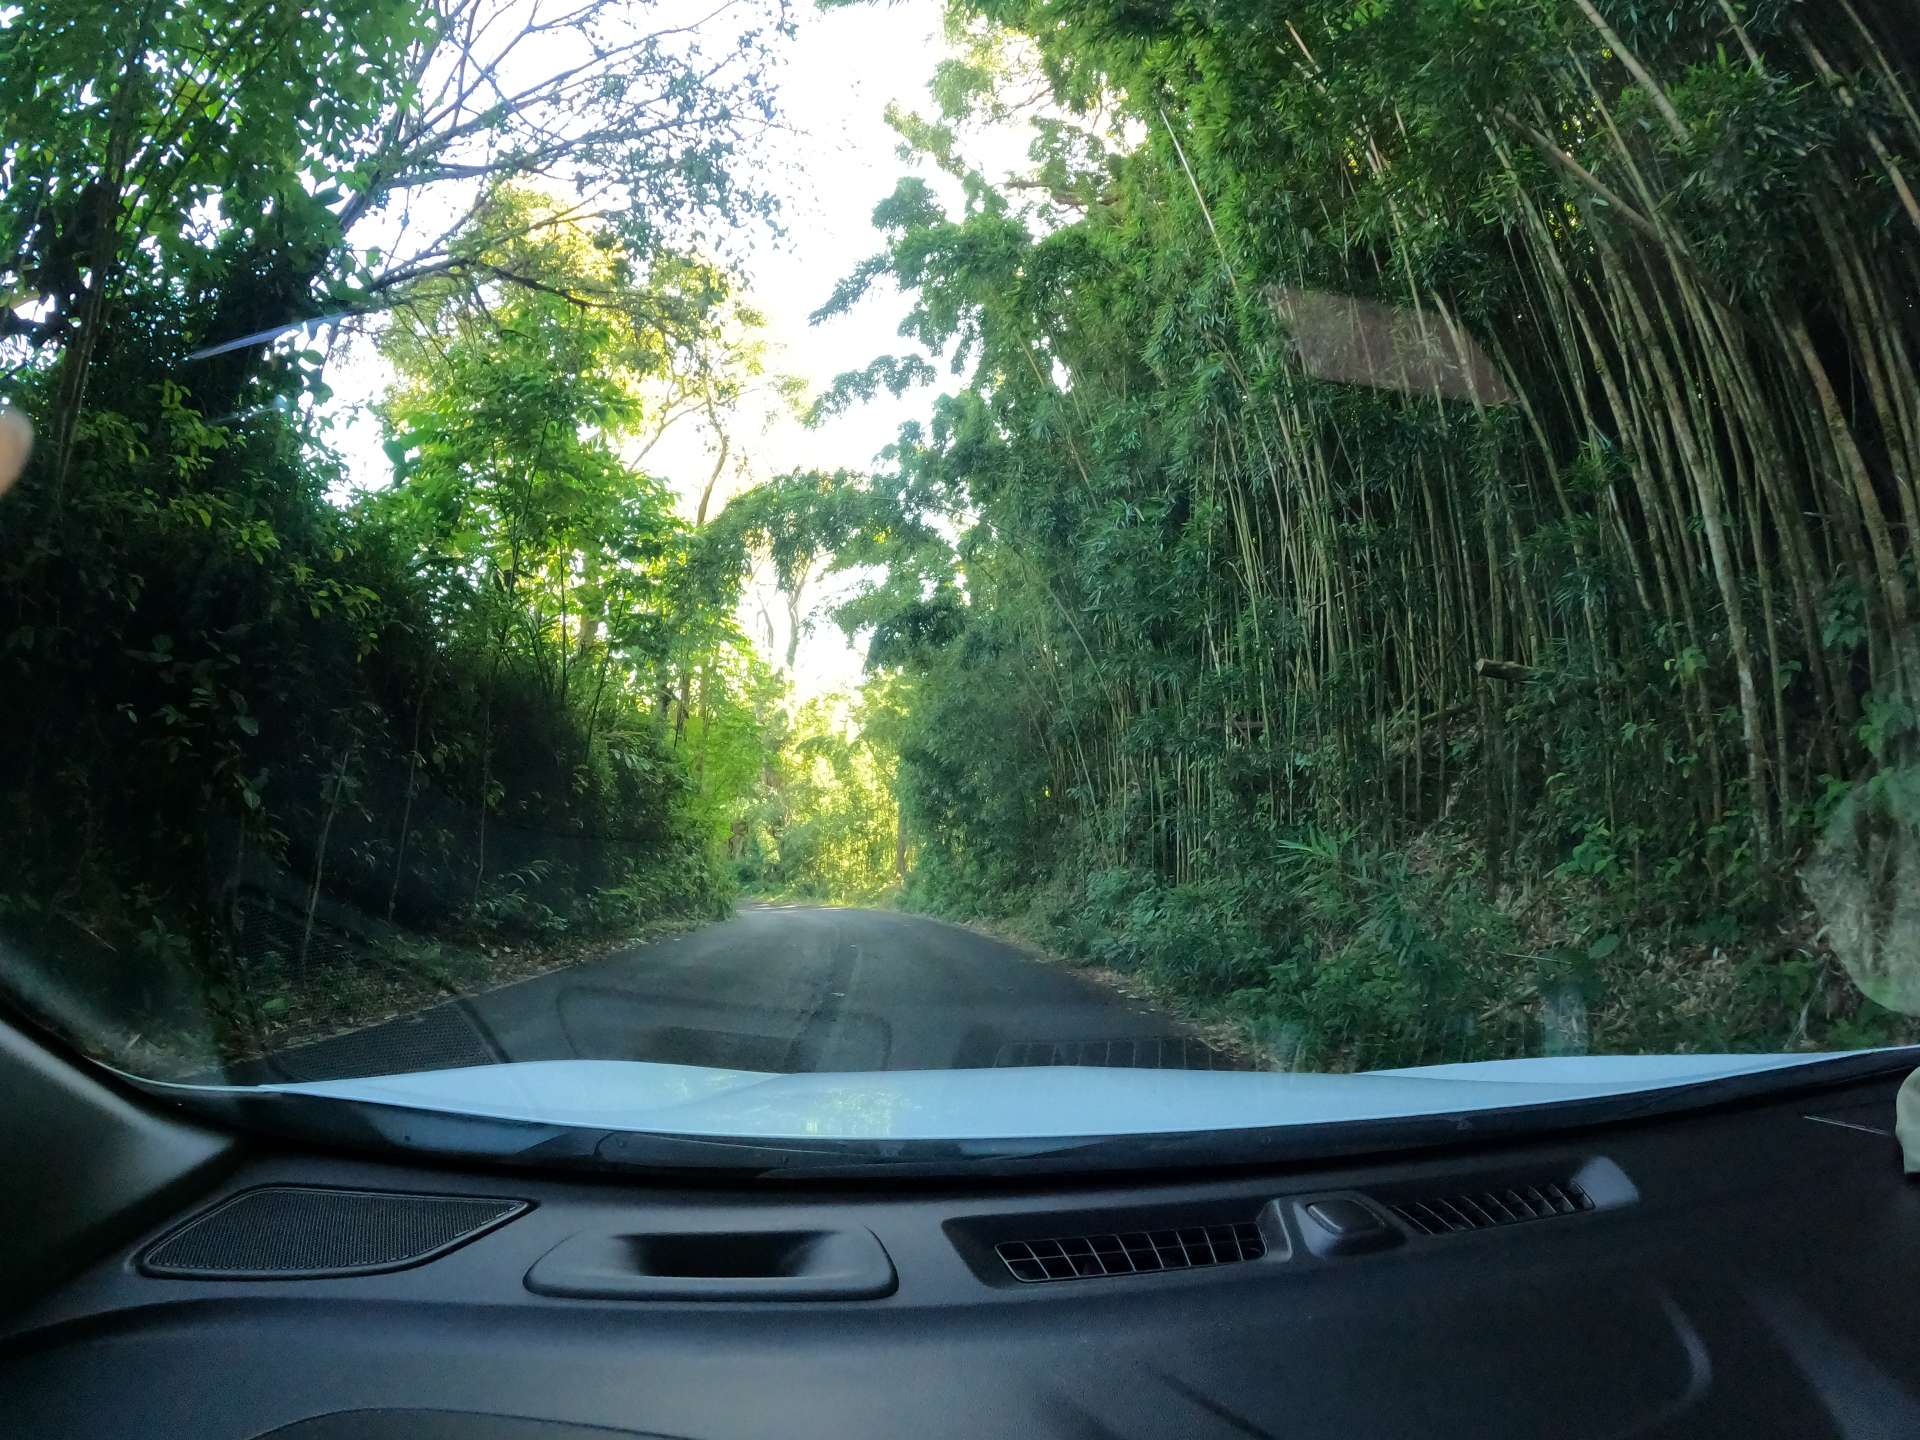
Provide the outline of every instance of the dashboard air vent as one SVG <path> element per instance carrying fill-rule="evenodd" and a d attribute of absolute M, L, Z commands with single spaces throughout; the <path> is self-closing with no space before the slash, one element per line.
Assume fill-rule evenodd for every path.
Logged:
<path fill-rule="evenodd" d="M 1201 1268 L 1261 1259 L 1266 1253 L 1266 1243 L 1256 1223 L 1249 1222 L 1154 1230 L 1143 1230 L 998 1243 L 994 1250 L 1016 1280 L 1034 1283 Z"/>
<path fill-rule="evenodd" d="M 1436 1235 L 1475 1230 L 1585 1212 L 1594 1209 L 1594 1203 L 1579 1185 L 1565 1181 L 1543 1181 L 1426 1198 L 1397 1200 L 1390 1204 L 1394 1213 L 1420 1235 Z"/>

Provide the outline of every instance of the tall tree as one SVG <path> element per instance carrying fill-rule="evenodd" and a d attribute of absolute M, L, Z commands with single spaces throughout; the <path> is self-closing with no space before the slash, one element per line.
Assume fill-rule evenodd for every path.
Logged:
<path fill-rule="evenodd" d="M 165 290 L 197 297 L 166 346 L 175 359 L 197 348 L 235 347 L 190 372 L 195 395 L 215 414 L 229 409 L 251 377 L 259 336 L 318 316 L 376 310 L 425 275 L 472 272 L 481 261 L 456 243 L 491 184 L 526 176 L 561 182 L 573 192 L 569 214 L 604 217 L 630 244 L 648 249 L 669 234 L 716 233 L 772 209 L 766 194 L 735 182 L 736 147 L 774 113 L 766 78 L 771 46 L 787 28 L 781 2 L 724 4 L 694 24 L 609 0 L 385 0 L 337 14 L 274 0 L 199 5 L 39 2 L 11 9 L 0 64 L 0 99 L 13 122 L 0 150 L 7 201 L 0 225 L 0 295 L 42 302 L 36 319 L 6 318 L 14 339 L 60 359 L 61 381 L 50 403 L 43 455 L 57 488 L 64 481 L 93 366 L 116 332 L 141 327 L 142 296 Z"/>

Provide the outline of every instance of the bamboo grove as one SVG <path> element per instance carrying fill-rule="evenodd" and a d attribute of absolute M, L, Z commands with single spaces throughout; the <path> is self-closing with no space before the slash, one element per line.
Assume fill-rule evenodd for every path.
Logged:
<path fill-rule="evenodd" d="M 758 486 L 727 496 L 748 396 L 801 388 L 774 374 L 742 260 L 779 228 L 758 145 L 782 123 L 776 73 L 794 22 L 783 0 L 727 6 L 691 29 L 624 0 L 590 0 L 540 20 L 519 0 L 384 0 L 350 15 L 281 4 L 29 0 L 0 15 L 0 399 L 31 414 L 42 442 L 0 515 L 0 675 L 32 704 L 0 709 L 0 811 L 20 857 L 0 891 L 0 928 L 137 1011 L 214 1013 L 217 1046 L 265 1044 L 288 1009 L 325 1008 L 313 937 L 411 965 L 420 935 L 539 939 L 722 913 L 739 884 L 996 916 L 1250 1022 L 1277 1063 L 1341 1066 L 1563 1049 L 1851 1046 L 1910 1034 L 1844 973 L 1890 973 L 1890 924 L 1920 856 L 1920 592 L 1920 10 L 1903 0 L 947 0 L 950 45 L 925 106 L 886 112 L 912 171 L 873 213 L 878 248 L 822 299 L 820 316 L 896 304 L 904 345 L 811 399 L 822 418 L 887 392 L 937 391 L 886 452 L 818 471 L 762 455 Z M 784 676 L 828 571 L 869 676 L 857 702 L 794 709 Z M 378 356 L 387 474 L 340 449 L 331 352 Z M 712 460 L 679 477 L 647 468 L 670 426 L 706 426 Z M 747 634 L 742 585 L 772 573 L 787 643 Z M 980 155 L 1011 133 L 1030 147 L 1013 171 Z"/>
<path fill-rule="evenodd" d="M 1597 996 L 1621 936 L 1698 934 L 1701 917 L 1768 935 L 1805 904 L 1793 872 L 1842 797 L 1903 762 L 1915 727 L 1913 538 L 1920 523 L 1920 98 L 1913 10 L 1901 1 L 1253 0 L 1143 8 L 1113 0 L 977 0 L 953 12 L 972 54 L 941 71 L 934 117 L 894 116 L 907 148 L 960 183 L 958 210 L 916 177 L 875 214 L 887 248 L 840 287 L 830 312 L 890 274 L 914 302 L 902 333 L 954 361 L 966 385 L 904 436 L 870 490 L 961 530 L 947 579 L 908 586 L 895 655 L 914 678 L 901 780 L 924 833 L 923 894 L 954 908 L 1043 909 L 1093 953 L 1156 957 L 1177 984 L 1287 1008 L 1341 950 L 1309 913 L 1322 880 L 1342 893 L 1340 924 L 1398 936 L 1365 946 L 1386 989 L 1433 1010 L 1432 948 L 1512 952 L 1456 1002 L 1493 1023 L 1401 1037 L 1423 1054 L 1480 1053 L 1539 1042 L 1528 954 L 1570 955 Z M 1431 351 L 1484 357 L 1477 385 L 1356 384 L 1314 373 L 1315 327 L 1352 313 L 1381 313 Z M 1034 104 L 1032 169 L 998 185 L 964 160 L 968 121 Z M 1790 1003 L 1753 1018 L 1748 1040 L 1845 1011 L 1831 966 L 1798 950 Z M 1363 875 L 1391 873 L 1433 903 L 1385 918 Z M 1441 856 L 1484 908 L 1459 921 L 1460 885 L 1427 883 Z M 853 396 L 907 368 L 891 356 L 840 387 Z M 923 574 L 931 562 L 896 546 L 895 569 Z"/>

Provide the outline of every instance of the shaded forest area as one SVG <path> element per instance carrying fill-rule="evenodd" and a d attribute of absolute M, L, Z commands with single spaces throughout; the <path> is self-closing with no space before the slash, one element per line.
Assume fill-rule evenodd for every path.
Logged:
<path fill-rule="evenodd" d="M 32 415 L 42 443 L 0 517 L 0 823 L 9 839 L 0 924 L 22 952 L 159 1036 L 213 1017 L 202 1047 L 245 1054 L 341 985 L 394 1009 L 500 977 L 502 948 L 572 944 L 721 913 L 739 888 L 866 899 L 904 878 L 904 904 L 1001 923 L 1244 1026 L 1275 1063 L 1323 1069 L 1565 1051 L 1836 1048 L 1909 1039 L 1920 1002 L 1920 653 L 1913 630 L 1920 507 L 1920 34 L 1910 0 L 957 0 L 927 107 L 888 111 L 910 173 L 874 215 L 879 248 L 822 301 L 821 317 L 904 299 L 903 347 L 811 399 L 816 417 L 924 387 L 941 392 L 877 461 L 781 475 L 714 509 L 714 479 L 651 473 L 651 445 L 687 414 L 723 421 L 748 388 L 773 383 L 734 260 L 780 227 L 757 149 L 779 120 L 776 61 L 791 19 L 776 0 L 693 31 L 616 0 L 380 0 L 334 15 L 274 0 L 32 0 L 0 13 L 0 396 Z M 869 679 L 850 715 L 801 706 L 737 622 L 742 584 L 769 567 L 799 629 L 806 586 L 830 569 L 857 581 L 835 618 L 866 649 Z M 374 344 L 395 380 L 378 405 L 392 474 L 370 485 L 330 443 L 329 348 Z M 989 128 L 1031 141 L 1023 168 L 988 174 L 968 149 Z"/>
<path fill-rule="evenodd" d="M 936 380 L 944 357 L 962 380 L 843 503 L 950 521 L 958 544 L 882 543 L 890 576 L 844 618 L 878 626 L 877 660 L 897 668 L 899 783 L 918 851 L 909 900 L 946 913 L 999 915 L 1065 953 L 1133 972 L 1251 1025 L 1278 1061 L 1325 1068 L 1577 1050 L 1847 1047 L 1913 1033 L 1875 1000 L 1911 1007 L 1920 957 L 1914 537 L 1920 524 L 1920 89 L 1914 8 L 1900 0 L 1268 0 L 975 0 L 955 7 L 968 52 L 941 68 L 929 109 L 890 117 L 919 166 L 875 216 L 885 247 L 844 282 L 828 314 L 889 280 L 910 298 L 909 351 L 842 379 L 828 405 Z M 968 162 L 970 125 L 1028 116 L 1032 166 L 1003 181 Z M 1372 315 L 1415 357 L 1391 367 L 1354 337 Z"/>
<path fill-rule="evenodd" d="M 767 70 L 789 27 L 781 6 L 737 6 L 705 28 L 608 0 L 531 7 L 502 0 L 383 0 L 331 13 L 275 0 L 185 5 L 54 0 L 0 10 L 0 397 L 32 416 L 40 441 L 0 518 L 0 828 L 6 835 L 0 926 L 22 956 L 21 980 L 84 1037 L 135 1068 L 245 1053 L 309 1028 L 408 1009 L 609 938 L 723 914 L 741 882 L 785 884 L 776 832 L 811 858 L 833 848 L 782 767 L 795 746 L 805 775 L 852 744 L 826 718 L 798 714 L 735 620 L 744 577 L 765 542 L 755 515 L 709 515 L 728 440 L 709 475 L 659 477 L 645 463 L 655 441 L 691 413 L 714 423 L 766 375 L 760 325 L 725 257 L 778 224 L 749 152 L 777 114 Z M 391 476 L 353 469 L 334 441 L 327 379 L 372 345 L 393 379 L 377 405 Z M 700 493 L 696 516 L 677 514 L 674 488 Z"/>

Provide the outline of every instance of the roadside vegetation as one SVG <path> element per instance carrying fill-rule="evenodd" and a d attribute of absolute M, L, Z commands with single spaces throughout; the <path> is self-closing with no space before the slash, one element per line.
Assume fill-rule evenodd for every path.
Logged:
<path fill-rule="evenodd" d="M 851 306 L 884 280 L 907 296 L 910 350 L 844 379 L 829 405 L 888 386 L 959 379 L 840 504 L 866 506 L 889 580 L 843 618 L 876 628 L 875 663 L 893 678 L 900 793 L 916 849 L 906 901 L 944 914 L 1001 916 L 1064 954 L 1143 974 L 1201 1007 L 1242 1017 L 1280 1061 L 1316 1067 L 1455 1060 L 1539 1051 L 1853 1046 L 1913 1035 L 1848 977 L 1914 968 L 1915 821 L 1914 537 L 1919 521 L 1920 108 L 1910 11 L 1895 3 L 1296 0 L 1145 7 L 1106 0 L 980 0 L 954 10 L 971 50 L 943 69 L 925 112 L 890 117 L 918 167 L 875 216 L 881 244 L 825 307 Z M 973 168 L 967 136 L 1008 115 L 1031 119 L 1031 166 L 1008 178 Z M 1359 376 L 1338 347 L 1372 315 L 1418 357 Z"/>
<path fill-rule="evenodd" d="M 785 765 L 787 682 L 744 635 L 735 615 L 754 537 L 708 514 L 734 402 L 765 376 L 759 325 L 725 256 L 777 224 L 747 151 L 777 114 L 767 72 L 785 29 L 779 6 L 740 6 L 699 34 L 606 0 L 541 14 L 501 0 L 389 1 L 338 12 L 272 5 L 142 6 L 61 1 L 0 9 L 0 398 L 31 415 L 40 441 L 0 518 L 0 827 L 6 835 L 0 926 L 64 997 L 92 1005 L 158 1051 L 246 1053 L 287 1030 L 363 1018 L 381 999 L 451 993 L 513 974 L 501 954 L 548 953 L 724 914 Z M 376 347 L 393 380 L 378 402 L 389 473 L 350 467 L 330 427 L 330 383 L 356 347 Z M 710 474 L 661 476 L 645 460 L 663 431 L 705 420 L 717 457 Z"/>
<path fill-rule="evenodd" d="M 903 346 L 813 396 L 772 372 L 739 261 L 782 223 L 755 149 L 778 123 L 783 6 L 743 2 L 694 32 L 625 0 L 379 0 L 337 13 L 271 4 L 23 0 L 0 11 L 0 398 L 32 416 L 41 442 L 0 514 L 0 934 L 62 988 L 138 1025 L 155 1053 L 229 1053 L 499 980 L 609 940 L 719 916 L 743 893 L 901 905 L 1000 924 L 1240 1025 L 1276 1063 L 1321 1069 L 1575 1051 L 1837 1048 L 1910 1039 L 1920 866 L 1920 592 L 1920 64 L 1907 0 L 1208 0 L 951 0 L 952 50 L 922 108 L 889 111 L 907 174 L 875 214 L 875 253 L 823 288 L 821 314 L 897 305 Z M 735 408 L 770 388 L 823 419 L 886 393 L 927 397 L 891 448 L 832 472 L 776 466 L 728 498 Z M 340 364 L 380 356 L 385 467 L 353 463 L 330 426 Z M 800 702 L 791 677 L 808 622 L 838 622 L 867 652 L 860 694 Z M 657 474 L 662 435 L 702 425 L 712 471 Z M 741 620 L 751 575 L 785 602 L 785 647 Z M 981 136 L 1015 130 L 1031 149 L 1011 175 L 976 158 Z M 855 582 L 829 617 L 813 609 L 827 573 Z"/>

